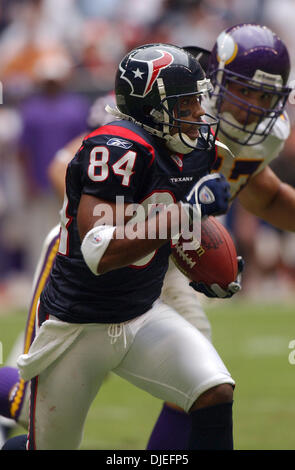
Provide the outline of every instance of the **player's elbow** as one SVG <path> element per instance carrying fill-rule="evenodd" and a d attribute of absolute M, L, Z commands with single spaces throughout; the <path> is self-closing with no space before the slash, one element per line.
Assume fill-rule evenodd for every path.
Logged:
<path fill-rule="evenodd" d="M 107 249 L 112 239 L 115 227 L 109 226 L 100 226 L 94 228 L 87 232 L 83 239 L 81 246 L 81 251 L 85 262 L 89 269 L 96 275 L 103 274 L 113 269 L 111 261 L 111 257 L 106 254 Z"/>
<path fill-rule="evenodd" d="M 111 257 L 106 254 L 100 259 L 100 260 L 97 266 L 97 275 L 100 275 L 105 274 L 117 268 L 117 266 L 113 261 Z"/>

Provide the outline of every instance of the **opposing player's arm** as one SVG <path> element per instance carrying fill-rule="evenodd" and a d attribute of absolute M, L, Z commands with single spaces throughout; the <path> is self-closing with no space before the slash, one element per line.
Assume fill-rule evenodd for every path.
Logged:
<path fill-rule="evenodd" d="M 48 168 L 48 177 L 52 185 L 61 201 L 63 200 L 65 188 L 65 179 L 66 171 L 68 164 L 72 159 L 79 148 L 85 135 L 86 134 L 81 134 L 69 142 L 67 145 L 57 152 L 53 159 Z"/>
<path fill-rule="evenodd" d="M 121 214 L 116 214 L 120 209 L 125 215 L 128 204 L 124 204 L 124 207 L 116 205 L 115 203 L 103 200 L 90 195 L 83 194 L 80 201 L 77 218 L 79 232 L 82 243 L 81 249 L 86 263 L 95 274 L 102 274 L 112 270 L 127 266 L 139 260 L 162 246 L 171 238 L 177 234 L 180 229 L 180 213 L 187 216 L 181 203 L 176 203 L 169 206 L 151 217 L 145 219 L 144 221 L 133 224 L 127 228 L 127 224 L 133 216 L 124 216 L 123 222 L 122 226 L 114 226 L 114 221 L 121 218 Z M 166 236 L 163 239 L 163 232 Z M 162 230 L 165 225 L 166 230 Z M 131 234 L 137 235 L 130 237 Z"/>
<path fill-rule="evenodd" d="M 289 185 L 281 181 L 274 173 L 268 165 L 259 173 L 251 178 L 248 183 L 239 194 L 239 199 L 241 203 L 247 210 L 271 224 L 283 230 L 295 231 L 295 189 Z"/>

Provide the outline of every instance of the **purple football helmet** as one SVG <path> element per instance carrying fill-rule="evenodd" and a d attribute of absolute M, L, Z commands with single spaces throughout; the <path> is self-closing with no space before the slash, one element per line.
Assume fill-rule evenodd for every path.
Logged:
<path fill-rule="evenodd" d="M 289 54 L 283 41 L 267 27 L 256 24 L 240 24 L 227 29 L 220 34 L 212 50 L 208 66 L 208 73 L 214 88 L 211 99 L 214 104 L 214 109 L 220 120 L 220 131 L 229 139 L 243 145 L 255 145 L 263 141 L 270 132 L 276 120 L 283 110 L 291 89 L 287 87 L 287 81 L 289 76 L 290 66 Z M 232 82 L 250 91 L 260 91 L 266 99 L 268 106 L 264 107 L 248 103 L 246 98 L 238 97 L 228 89 Z M 236 115 L 240 112 L 245 118 L 241 124 L 231 113 L 222 111 L 229 105 L 236 110 Z"/>

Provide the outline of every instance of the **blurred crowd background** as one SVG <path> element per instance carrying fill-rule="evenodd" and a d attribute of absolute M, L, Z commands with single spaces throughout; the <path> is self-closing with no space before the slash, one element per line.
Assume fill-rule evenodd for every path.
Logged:
<path fill-rule="evenodd" d="M 283 39 L 288 47 L 293 67 L 289 81 L 295 80 L 295 0 L 33 0 L 0 0 L 0 76 L 3 102 L 0 106 L 0 306 L 27 306 L 33 273 L 45 235 L 58 221 L 58 213 L 61 205 L 48 178 L 48 166 L 58 150 L 74 137 L 87 130 L 89 110 L 96 98 L 113 89 L 115 72 L 119 62 L 126 52 L 140 44 L 152 42 L 166 42 L 179 45 L 197 45 L 211 50 L 217 36 L 225 27 L 244 22 L 254 22 L 267 25 Z M 244 212 L 237 203 L 231 212 L 231 226 L 239 252 L 244 255 L 247 261 L 242 295 L 257 299 L 276 299 L 291 296 L 295 286 L 295 235 L 276 230 Z M 273 168 L 283 180 L 295 186 L 295 105 L 289 102 L 288 107 L 293 129 L 284 151 L 273 164 Z"/>

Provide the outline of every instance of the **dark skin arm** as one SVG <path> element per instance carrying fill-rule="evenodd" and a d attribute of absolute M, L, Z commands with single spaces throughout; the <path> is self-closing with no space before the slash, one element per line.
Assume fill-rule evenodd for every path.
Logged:
<path fill-rule="evenodd" d="M 122 232 L 116 228 L 114 236 L 100 261 L 98 272 L 102 274 L 112 270 L 127 266 L 139 260 L 165 244 L 170 240 L 172 229 L 175 234 L 175 224 L 173 221 L 173 214 L 179 214 L 181 207 L 180 203 L 173 204 L 173 212 L 163 210 L 161 214 L 155 215 L 156 219 L 156 230 L 155 237 L 147 237 L 150 220 L 147 219 L 134 225 L 138 237 L 130 240 L 125 234 L 122 239 Z M 95 225 L 100 225 L 99 221 L 103 218 L 103 222 L 107 225 L 113 226 L 116 219 L 116 204 L 112 202 L 107 201 L 88 195 L 83 194 L 78 209 L 77 220 L 80 237 L 82 241 L 88 231 L 92 229 Z M 159 227 L 162 222 L 167 222 L 167 238 L 159 238 Z M 98 216 L 92 214 L 99 213 L 97 206 L 99 204 L 103 205 L 106 210 Z M 125 225 L 131 217 L 125 217 L 124 221 Z M 112 214 L 112 217 L 106 218 L 106 214 Z M 178 220 L 181 217 L 177 217 L 177 228 L 179 228 Z M 128 207 L 125 203 L 124 208 Z"/>

